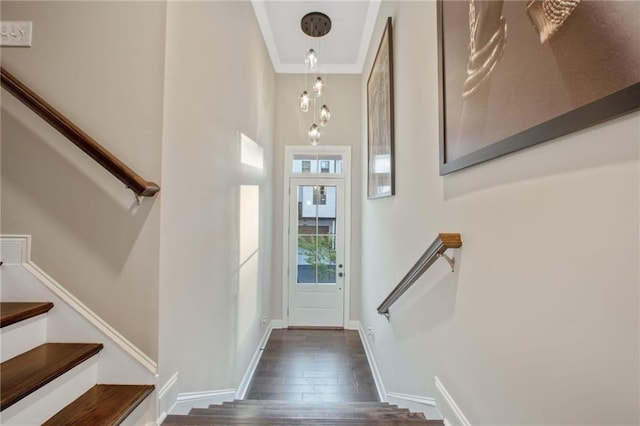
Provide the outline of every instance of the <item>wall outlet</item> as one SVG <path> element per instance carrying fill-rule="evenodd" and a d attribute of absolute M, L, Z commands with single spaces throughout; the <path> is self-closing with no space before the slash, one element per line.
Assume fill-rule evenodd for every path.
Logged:
<path fill-rule="evenodd" d="M 262 325 L 266 324 L 267 320 L 266 316 L 262 316 L 261 319 L 261 321 L 260 319 Z"/>
<path fill-rule="evenodd" d="M 374 332 L 372 327 L 367 327 L 366 331 L 367 335 L 372 336 L 374 335 Z"/>
<path fill-rule="evenodd" d="M 0 21 L 0 46 L 15 47 L 31 47 L 32 41 L 32 21 Z"/>

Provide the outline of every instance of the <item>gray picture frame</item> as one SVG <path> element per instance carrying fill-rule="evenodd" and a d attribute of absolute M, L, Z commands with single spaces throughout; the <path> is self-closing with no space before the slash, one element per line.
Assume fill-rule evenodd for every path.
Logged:
<path fill-rule="evenodd" d="M 496 55 L 498 60 L 488 76 L 486 109 L 502 101 L 502 121 L 482 120 L 475 116 L 475 123 L 486 123 L 485 128 L 512 126 L 523 117 L 522 108 L 541 114 L 539 122 L 511 129 L 510 133 L 480 142 L 482 129 L 475 132 L 458 131 L 465 126 L 464 119 L 478 113 L 477 105 L 470 108 L 467 100 L 462 101 L 464 76 L 468 79 L 470 58 L 466 65 L 455 59 L 464 54 L 471 58 L 469 37 L 470 17 L 469 9 L 461 11 L 461 6 L 469 3 L 437 0 L 437 17 L 440 118 L 439 116 L 440 175 L 445 175 L 547 141 L 581 130 L 640 108 L 640 82 L 637 76 L 637 65 L 640 61 L 639 31 L 632 28 L 640 14 L 640 2 L 580 2 L 561 28 L 544 40 L 538 38 L 530 9 L 543 1 L 504 1 L 504 19 L 510 21 L 508 36 L 505 28 L 505 54 Z M 534 109 L 535 97 L 524 95 L 551 89 L 545 87 L 552 84 L 558 94 L 564 91 L 570 95 L 551 101 Z M 600 84 L 603 74 L 608 79 L 621 79 L 615 90 L 602 89 L 602 93 L 589 100 L 585 95 L 578 103 L 575 99 Z M 522 84 L 537 85 L 526 90 L 520 90 L 503 82 L 519 72 L 515 67 L 524 67 L 526 63 L 530 68 Z M 579 22 L 583 17 L 605 13 L 611 14 L 601 18 L 617 24 L 592 27 Z M 561 102 L 577 104 L 546 118 L 545 113 Z M 543 83 L 540 79 L 548 76 L 554 71 L 562 78 Z M 557 61 L 546 66 L 535 58 L 546 56 Z M 482 1 L 474 0 L 474 6 L 480 11 Z M 572 78 L 567 78 L 567 69 L 573 69 Z M 623 47 L 627 50 L 626 55 L 616 50 Z M 464 105 L 458 109 L 451 106 L 456 103 Z M 619 35 L 619 31 L 626 31 L 626 38 Z M 457 147 L 467 143 L 466 151 Z M 462 40 L 461 33 L 466 33 L 467 40 Z M 637 41 L 629 46 L 628 39 Z M 606 4 L 607 9 L 597 10 Z M 592 83 L 587 79 L 594 75 Z M 457 148 L 462 154 L 454 154 Z M 457 13 L 450 12 L 457 7 Z"/>
<path fill-rule="evenodd" d="M 367 191 L 368 199 L 376 199 L 395 195 L 394 137 L 393 58 L 392 18 L 388 17 L 387 21 L 372 67 L 367 83 L 368 174 Z"/>

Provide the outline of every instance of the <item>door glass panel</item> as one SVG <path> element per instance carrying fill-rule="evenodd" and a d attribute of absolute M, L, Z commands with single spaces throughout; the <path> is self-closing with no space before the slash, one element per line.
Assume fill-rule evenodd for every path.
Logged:
<path fill-rule="evenodd" d="M 297 237 L 297 261 L 296 265 L 297 283 L 302 284 L 336 284 L 336 271 L 337 187 L 330 185 L 299 185 L 296 189 L 298 200 Z"/>
<path fill-rule="evenodd" d="M 316 284 L 317 272 L 317 266 L 316 257 L 317 259 L 316 246 L 317 242 L 315 236 L 298 236 L 297 255 L 297 282 L 300 284 Z"/>
<path fill-rule="evenodd" d="M 317 247 L 316 251 L 317 257 L 317 263 L 318 283 L 326 284 L 336 282 L 336 261 L 335 236 L 317 236 Z"/>

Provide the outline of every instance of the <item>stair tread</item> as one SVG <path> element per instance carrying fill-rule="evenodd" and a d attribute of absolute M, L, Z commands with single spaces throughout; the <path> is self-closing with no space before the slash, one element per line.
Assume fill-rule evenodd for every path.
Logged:
<path fill-rule="evenodd" d="M 0 302 L 0 327 L 4 327 L 27 319 L 47 312 L 53 307 L 53 303 L 49 302 Z"/>
<path fill-rule="evenodd" d="M 386 407 L 398 407 L 395 405 L 391 405 L 387 402 L 365 401 L 339 401 L 335 402 L 319 401 L 302 402 L 298 401 L 274 400 L 256 400 L 247 399 L 243 400 L 236 400 L 227 402 L 223 402 L 223 405 L 232 404 L 252 405 L 259 406 L 267 405 L 271 406 L 275 405 L 292 406 L 320 406 L 325 405 L 334 407 L 337 406 L 348 406 L 352 407 L 356 406 L 369 407 L 373 406 Z"/>
<path fill-rule="evenodd" d="M 358 406 L 332 405 L 329 401 L 322 404 L 303 405 L 304 403 L 295 406 L 277 405 L 270 406 L 260 405 L 249 405 L 243 404 L 239 405 L 223 403 L 223 405 L 209 405 L 208 409 L 226 409 L 231 410 L 235 409 L 262 410 L 282 411 L 303 410 L 311 410 L 320 412 L 327 411 L 333 412 L 337 411 L 344 412 L 355 412 L 370 411 L 381 412 L 398 411 L 409 412 L 409 410 L 395 406 L 384 406 L 380 407 L 376 406 Z"/>
<path fill-rule="evenodd" d="M 315 410 L 311 408 L 305 409 L 281 410 L 271 410 L 267 408 L 257 409 L 240 408 L 230 409 L 206 408 L 193 408 L 188 415 L 201 415 L 214 416 L 220 418 L 227 417 L 238 418 L 289 418 L 302 419 L 306 418 L 337 419 L 391 419 L 391 420 L 424 418 L 423 413 L 412 413 L 403 409 L 383 411 L 369 410 L 358 410 L 354 411 L 348 410 Z"/>
<path fill-rule="evenodd" d="M 270 425 L 304 425 L 308 426 L 315 425 L 363 425 L 372 426 L 395 425 L 417 424 L 428 425 L 437 425 L 442 426 L 443 422 L 439 420 L 411 419 L 402 419 L 398 420 L 386 419 L 379 420 L 375 419 L 348 419 L 326 418 L 261 418 L 257 417 L 251 418 L 238 418 L 226 417 L 216 418 L 216 416 L 186 415 L 168 415 L 162 425 Z"/>
<path fill-rule="evenodd" d="M 103 344 L 69 343 L 46 343 L 0 364 L 0 411 L 7 408 L 26 396 L 53 380 L 97 353 L 103 348 Z"/>
<path fill-rule="evenodd" d="M 60 411 L 43 424 L 49 426 L 60 425 L 70 426 L 75 425 L 119 425 L 154 389 L 154 385 L 110 385 L 103 384 L 96 385 Z"/>

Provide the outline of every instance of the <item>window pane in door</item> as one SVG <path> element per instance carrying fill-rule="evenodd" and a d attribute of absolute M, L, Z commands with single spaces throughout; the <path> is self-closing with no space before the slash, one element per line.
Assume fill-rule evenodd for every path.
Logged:
<path fill-rule="evenodd" d="M 316 250 L 317 258 L 317 265 L 318 283 L 326 284 L 336 282 L 336 259 L 335 236 L 317 236 L 317 246 Z"/>
<path fill-rule="evenodd" d="M 315 236 L 298 236 L 297 259 L 297 265 L 296 269 L 297 277 L 297 282 L 301 284 L 315 284 L 317 281 L 317 249 L 316 251 L 317 241 Z"/>

